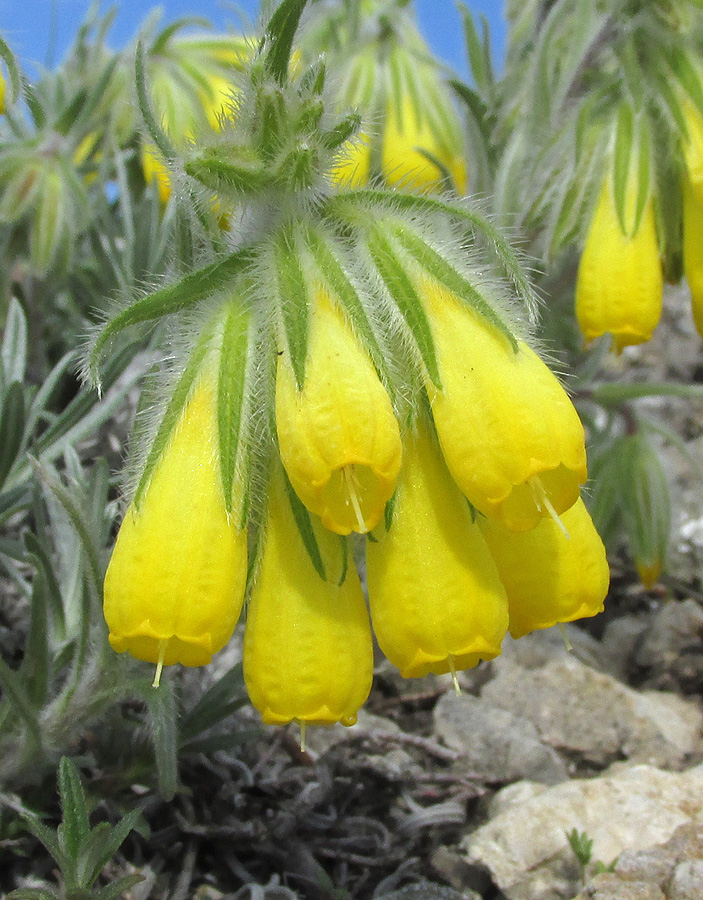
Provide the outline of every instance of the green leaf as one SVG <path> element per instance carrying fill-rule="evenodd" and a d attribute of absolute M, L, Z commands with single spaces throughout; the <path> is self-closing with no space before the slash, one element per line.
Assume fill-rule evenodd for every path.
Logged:
<path fill-rule="evenodd" d="M 360 294 L 348 276 L 344 266 L 338 255 L 333 239 L 325 236 L 316 229 L 310 227 L 305 230 L 305 239 L 323 279 L 344 309 L 354 329 L 372 360 L 384 383 L 388 385 L 389 375 L 384 355 L 373 325 L 365 308 Z"/>
<path fill-rule="evenodd" d="M 0 687 L 4 696 L 3 700 L 8 703 L 13 711 L 22 721 L 31 740 L 37 749 L 41 747 L 42 741 L 38 720 L 39 712 L 33 705 L 17 672 L 11 669 L 0 655 Z"/>
<path fill-rule="evenodd" d="M 273 173 L 255 156 L 250 153 L 245 154 L 243 148 L 238 154 L 233 147 L 202 149 L 185 161 L 185 173 L 201 182 L 204 186 L 217 192 L 225 192 L 230 189 L 238 193 L 249 194 L 258 191 L 263 191 L 271 188 L 273 181 Z"/>
<path fill-rule="evenodd" d="M 181 742 L 188 741 L 221 721 L 242 706 L 246 701 L 246 695 L 241 664 L 237 664 L 214 683 L 199 700 L 196 704 L 182 719 L 180 731 Z"/>
<path fill-rule="evenodd" d="M 266 29 L 264 43 L 266 54 L 264 59 L 266 70 L 282 85 L 287 82 L 288 73 L 292 49 L 293 41 L 307 0 L 282 0 L 270 20 Z"/>
<path fill-rule="evenodd" d="M 40 888 L 21 888 L 7 893 L 6 900 L 59 900 L 59 895 L 56 891 Z"/>
<path fill-rule="evenodd" d="M 49 650 L 48 591 L 47 580 L 40 563 L 32 581 L 32 591 L 30 599 L 30 625 L 25 647 L 25 654 L 19 670 L 20 676 L 26 684 L 30 701 L 38 709 L 42 708 L 48 696 L 51 662 Z"/>
<path fill-rule="evenodd" d="M 430 379 L 437 388 L 441 390 L 441 381 L 431 329 L 425 312 L 417 292 L 402 264 L 398 259 L 392 246 L 379 227 L 374 227 L 369 235 L 368 246 L 370 254 L 391 298 L 399 310 L 409 329 Z"/>
<path fill-rule="evenodd" d="M 630 383 L 616 382 L 609 382 L 595 385 L 591 388 L 591 396 L 593 400 L 606 406 L 617 406 L 629 401 L 646 397 L 661 396 L 668 396 L 677 397 L 688 400 L 698 400 L 703 399 L 703 386 L 696 384 L 681 384 L 673 382 L 634 382 Z"/>
<path fill-rule="evenodd" d="M 105 821 L 94 828 L 82 845 L 77 868 L 81 885 L 86 888 L 90 888 L 98 878 L 105 866 L 119 849 L 142 815 L 141 810 L 137 809 L 129 812 L 113 827 Z"/>
<path fill-rule="evenodd" d="M 210 350 L 214 324 L 210 322 L 192 352 L 185 369 L 176 384 L 152 442 L 134 496 L 134 504 L 139 507 L 156 468 L 173 433 L 178 424 L 200 374 L 204 361 Z"/>
<path fill-rule="evenodd" d="M 238 300 L 229 303 L 229 309 L 224 325 L 219 370 L 217 407 L 222 485 L 227 513 L 231 513 L 234 499 L 233 492 L 244 414 L 244 407 L 247 390 L 248 370 L 251 364 L 251 354 L 252 350 L 251 333 L 252 322 L 250 313 Z"/>
<path fill-rule="evenodd" d="M 25 427 L 24 398 L 24 389 L 21 383 L 13 381 L 9 386 L 4 398 L 0 415 L 0 487 L 3 485 L 17 457 L 23 442 Z"/>
<path fill-rule="evenodd" d="M 174 284 L 161 289 L 138 300 L 110 320 L 100 333 L 92 345 L 87 362 L 87 374 L 98 384 L 97 364 L 105 346 L 111 338 L 129 326 L 157 319 L 180 311 L 209 298 L 230 285 L 233 279 L 253 258 L 253 251 L 249 248 L 245 248 L 220 261 L 211 264 L 193 272 Z"/>
<path fill-rule="evenodd" d="M 284 478 L 287 494 L 299 533 L 312 564 L 320 578 L 324 581 L 328 581 L 321 553 L 314 530 L 310 513 L 302 503 L 292 487 L 285 472 Z"/>
<path fill-rule="evenodd" d="M 181 754 L 210 754 L 220 751 L 230 752 L 239 748 L 246 742 L 262 737 L 262 728 L 242 728 L 226 733 L 216 734 L 200 738 L 193 738 L 181 744 L 180 749 Z"/>
<path fill-rule="evenodd" d="M 170 140 L 153 113 L 151 106 L 146 78 L 145 59 L 144 48 L 142 42 L 138 40 L 136 49 L 135 62 L 135 70 L 138 105 L 148 133 L 151 139 L 163 157 L 168 162 L 177 158 L 177 154 Z"/>
<path fill-rule="evenodd" d="M 178 786 L 178 715 L 175 695 L 172 682 L 162 678 L 160 686 L 156 688 L 150 687 L 142 694 L 146 699 L 152 725 L 151 736 L 154 750 L 160 794 L 167 803 L 175 796 Z"/>
<path fill-rule="evenodd" d="M 279 313 L 290 362 L 294 373 L 298 390 L 302 390 L 304 385 L 309 333 L 309 303 L 308 286 L 302 269 L 294 235 L 284 233 L 280 235 L 275 247 L 275 260 L 278 288 Z"/>
<path fill-rule="evenodd" d="M 513 284 L 520 300 L 524 303 L 531 317 L 535 317 L 539 304 L 536 294 L 521 264 L 518 256 L 500 229 L 489 219 L 473 209 L 463 201 L 450 201 L 392 191 L 360 189 L 347 191 L 329 199 L 323 212 L 335 211 L 351 205 L 354 210 L 361 204 L 383 209 L 389 213 L 396 209 L 439 214 L 467 225 L 482 234 L 489 243 L 499 261 L 504 272 Z"/>
<path fill-rule="evenodd" d="M 72 860 L 76 860 L 81 846 L 88 834 L 90 829 L 87 805 L 81 778 L 77 768 L 70 758 L 63 756 L 60 761 L 58 776 L 59 791 L 63 815 L 61 824 L 58 829 L 59 844 L 63 852 Z"/>
<path fill-rule="evenodd" d="M 5 321 L 0 357 L 2 361 L 4 376 L 4 384 L 8 385 L 14 381 L 24 382 L 27 359 L 27 320 L 21 305 L 17 299 L 13 297 L 10 300 Z"/>
<path fill-rule="evenodd" d="M 20 71 L 13 53 L 4 40 L 0 37 L 0 58 L 5 62 L 10 78 L 10 102 L 13 104 L 18 100 L 21 92 L 21 78 Z"/>
<path fill-rule="evenodd" d="M 472 283 L 435 249 L 404 225 L 399 224 L 393 227 L 393 232 L 401 243 L 425 271 L 473 309 L 490 324 L 506 337 L 515 352 L 518 348 L 518 342 L 510 327 L 503 319 L 495 308 Z"/>
<path fill-rule="evenodd" d="M 131 888 L 143 881 L 145 876 L 138 874 L 124 876 L 105 886 L 97 891 L 92 892 L 91 896 L 91 900 L 117 900 L 129 892 Z"/>
<path fill-rule="evenodd" d="M 627 215 L 627 191 L 631 168 L 633 164 L 634 125 L 634 114 L 630 104 L 622 103 L 619 109 L 617 122 L 613 162 L 613 185 L 616 208 L 621 230 L 624 235 L 632 235 Z"/>
<path fill-rule="evenodd" d="M 622 439 L 620 450 L 620 463 L 623 488 L 623 519 L 631 553 L 639 570 L 654 570 L 657 574 L 665 565 L 670 537 L 671 521 L 671 503 L 667 481 L 660 457 L 643 431 Z"/>
<path fill-rule="evenodd" d="M 60 847 L 56 832 L 48 827 L 35 815 L 23 815 L 22 818 L 26 828 L 35 838 L 41 842 L 58 865 L 62 872 L 68 871 L 70 865 L 70 861 Z"/>
<path fill-rule="evenodd" d="M 485 17 L 481 16 L 483 31 L 483 37 L 479 37 L 472 13 L 464 2 L 458 4 L 463 23 L 464 35 L 470 67 L 477 89 L 485 96 L 493 89 L 493 75 L 491 63 L 488 25 Z"/>

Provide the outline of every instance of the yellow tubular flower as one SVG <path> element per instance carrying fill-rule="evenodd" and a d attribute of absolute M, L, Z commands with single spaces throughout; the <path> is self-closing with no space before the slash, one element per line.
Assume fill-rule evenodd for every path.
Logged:
<path fill-rule="evenodd" d="M 653 200 L 649 199 L 643 213 L 638 231 L 631 237 L 623 234 L 617 213 L 611 178 L 607 177 L 604 182 L 586 240 L 579 267 L 576 291 L 576 313 L 586 344 L 606 333 L 611 333 L 614 347 L 619 353 L 625 346 L 648 342 L 660 318 L 662 306 L 663 276 L 660 262 Z M 634 206 L 635 185 L 628 186 L 628 207 Z"/>
<path fill-rule="evenodd" d="M 683 253 L 684 271 L 691 294 L 693 318 L 698 332 L 703 338 L 703 198 L 699 199 L 689 181 L 684 181 L 683 242 Z"/>
<path fill-rule="evenodd" d="M 397 109 L 393 104 L 389 104 L 382 146 L 382 166 L 384 175 L 389 185 L 399 185 L 409 189 L 421 191 L 440 187 L 442 179 L 442 172 L 420 151 L 424 149 L 441 162 L 452 176 L 459 193 L 465 194 L 467 186 L 467 176 L 465 163 L 460 148 L 455 151 L 438 143 L 435 133 L 430 127 L 426 117 L 421 121 L 411 98 L 407 96 L 403 98 L 401 109 Z"/>
<path fill-rule="evenodd" d="M 359 578 L 351 561 L 344 581 L 340 586 L 342 545 L 338 538 L 318 527 L 313 529 L 329 581 L 323 580 L 316 571 L 300 536 L 280 475 L 271 488 L 264 550 L 248 606 L 244 645 L 244 676 L 250 699 L 267 724 L 283 724 L 295 720 L 301 723 L 327 725 L 337 723 L 352 725 L 371 688 L 373 668 L 373 647 L 367 611 Z"/>
<path fill-rule="evenodd" d="M 682 104 L 688 130 L 688 137 L 684 142 L 683 149 L 686 168 L 691 187 L 700 204 L 703 205 L 703 117 L 698 110 L 689 100 Z"/>
<path fill-rule="evenodd" d="M 495 521 L 488 519 L 481 520 L 480 526 L 507 592 L 509 608 L 509 631 L 516 639 L 534 630 L 595 615 L 602 611 L 609 584 L 609 571 L 604 547 L 583 502 L 580 498 L 561 518 L 570 536 L 568 540 L 553 520 L 544 520 L 533 530 L 523 533 L 510 532 Z"/>
<path fill-rule="evenodd" d="M 276 386 L 276 422 L 281 459 L 295 491 L 308 509 L 320 516 L 325 527 L 339 534 L 370 531 L 380 520 L 386 503 L 392 496 L 401 463 L 402 447 L 398 426 L 387 394 L 368 356 L 359 344 L 338 308 L 332 304 L 326 292 L 320 288 L 316 292 L 310 323 L 307 361 L 303 390 L 298 390 L 292 366 L 286 354 L 279 356 Z"/>
<path fill-rule="evenodd" d="M 158 191 L 159 198 L 162 204 L 166 204 L 171 194 L 171 183 L 169 170 L 160 155 L 156 147 L 151 144 L 143 144 L 140 149 L 141 162 L 144 178 L 147 184 L 155 184 Z"/>
<path fill-rule="evenodd" d="M 490 659 L 498 655 L 508 624 L 507 600 L 494 563 L 477 525 L 472 522 L 469 506 L 449 474 L 440 452 L 426 432 L 408 440 L 390 530 L 378 543 L 367 543 L 367 573 L 370 608 L 374 630 L 381 649 L 404 677 L 421 677 L 431 672 L 439 674 L 475 666 L 482 659 Z"/>
<path fill-rule="evenodd" d="M 246 536 L 227 515 L 222 494 L 217 449 L 216 397 L 214 379 L 203 375 L 194 390 L 172 438 L 154 472 L 138 509 L 132 504 L 125 515 L 105 579 L 104 608 L 112 648 L 149 662 L 193 666 L 207 664 L 230 638 L 242 607 L 247 565 Z"/>
<path fill-rule="evenodd" d="M 501 334 L 443 287 L 426 280 L 421 291 L 433 332 L 443 390 L 427 385 L 442 452 L 452 476 L 471 503 L 486 516 L 497 518 L 508 528 L 519 531 L 535 527 L 542 517 L 565 512 L 579 497 L 579 486 L 586 481 L 587 473 L 583 426 L 565 390 L 544 362 L 522 341 L 516 353 Z"/>

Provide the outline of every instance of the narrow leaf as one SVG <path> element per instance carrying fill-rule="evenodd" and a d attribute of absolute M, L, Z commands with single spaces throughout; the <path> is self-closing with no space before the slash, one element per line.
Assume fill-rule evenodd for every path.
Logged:
<path fill-rule="evenodd" d="M 400 224 L 392 229 L 401 243 L 427 273 L 441 283 L 451 292 L 465 302 L 489 323 L 504 335 L 516 352 L 518 347 L 517 340 L 510 327 L 502 318 L 499 313 L 473 284 L 435 249 L 408 228 Z"/>
<path fill-rule="evenodd" d="M 76 860 L 81 844 L 90 830 L 87 804 L 81 779 L 77 768 L 70 758 L 63 756 L 59 765 L 58 782 L 63 816 L 62 823 L 59 829 L 59 838 L 62 848 L 69 858 Z"/>
<path fill-rule="evenodd" d="M 288 479 L 284 474 L 285 483 L 288 497 L 296 524 L 301 538 L 309 557 L 316 572 L 323 581 L 328 581 L 320 549 L 315 535 L 311 517 L 309 512 L 302 503 L 293 489 Z"/>
<path fill-rule="evenodd" d="M 369 236 L 368 245 L 370 254 L 391 298 L 400 312 L 411 333 L 428 374 L 434 385 L 441 390 L 441 379 L 437 362 L 434 343 L 429 323 L 420 299 L 403 266 L 397 258 L 393 248 L 379 228 L 374 228 Z"/>
<path fill-rule="evenodd" d="M 174 690 L 171 682 L 163 679 L 158 688 L 147 687 L 145 695 L 152 724 L 152 740 L 155 756 L 159 789 L 162 797 L 167 803 L 175 796 L 178 786 L 178 716 Z"/>
<path fill-rule="evenodd" d="M 145 492 L 161 457 L 179 421 L 196 382 L 200 374 L 203 363 L 210 348 L 213 327 L 211 323 L 200 338 L 189 359 L 185 369 L 177 382 L 153 440 L 135 492 L 134 501 L 137 507 L 141 504 Z"/>
<path fill-rule="evenodd" d="M 115 316 L 102 330 L 92 346 L 88 360 L 88 370 L 97 383 L 97 364 L 107 342 L 117 334 L 129 326 L 161 318 L 166 315 L 176 313 L 210 297 L 230 284 L 234 276 L 238 274 L 253 257 L 251 249 L 246 248 L 235 253 L 224 260 L 211 264 L 186 276 L 178 282 L 163 288 L 139 300 Z"/>
<path fill-rule="evenodd" d="M 25 375 L 27 356 L 27 320 L 21 305 L 17 299 L 13 297 L 10 300 L 5 321 L 2 345 L 0 352 L 5 378 L 5 383 L 9 385 L 12 381 L 23 382 Z"/>
<path fill-rule="evenodd" d="M 180 731 L 181 741 L 187 741 L 221 721 L 241 706 L 245 699 L 245 694 L 243 676 L 241 664 L 237 664 L 213 684 L 199 700 L 193 708 L 183 717 Z"/>
<path fill-rule="evenodd" d="M 265 67 L 280 84 L 285 84 L 287 79 L 293 42 L 303 10 L 308 0 L 283 0 L 272 16 L 266 29 L 265 40 L 268 44 L 265 60 Z"/>
<path fill-rule="evenodd" d="M 309 322 L 309 301 L 307 283 L 295 248 L 294 237 L 291 244 L 283 234 L 276 246 L 275 256 L 278 287 L 279 311 L 290 361 L 298 389 L 302 390 L 304 383 L 308 344 Z"/>
<path fill-rule="evenodd" d="M 247 372 L 250 361 L 250 338 L 251 316 L 241 303 L 233 301 L 229 306 L 229 311 L 225 320 L 222 340 L 218 386 L 218 402 L 217 407 L 222 483 L 223 493 L 228 514 L 232 512 L 233 489 L 240 443 L 247 379 Z"/>
<path fill-rule="evenodd" d="M 0 486 L 3 485 L 17 457 L 23 442 L 25 421 L 24 402 L 24 389 L 21 383 L 14 381 L 10 385 L 5 395 L 0 416 Z"/>
<path fill-rule="evenodd" d="M 616 207 L 621 230 L 624 235 L 632 234 L 628 221 L 627 200 L 627 191 L 633 154 L 634 132 L 634 114 L 629 104 L 622 103 L 619 110 L 616 131 L 613 161 L 613 184 Z"/>

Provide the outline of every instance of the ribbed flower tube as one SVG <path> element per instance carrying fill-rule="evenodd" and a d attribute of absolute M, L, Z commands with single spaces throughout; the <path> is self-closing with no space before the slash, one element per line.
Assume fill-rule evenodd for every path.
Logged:
<path fill-rule="evenodd" d="M 441 448 L 451 474 L 467 498 L 484 515 L 496 518 L 509 528 L 520 531 L 535 527 L 542 517 L 564 512 L 575 503 L 587 476 L 584 431 L 575 408 L 555 375 L 524 342 L 519 342 L 517 352 L 500 333 L 449 291 L 427 278 L 420 292 L 431 324 L 443 388 L 427 385 Z"/>
<path fill-rule="evenodd" d="M 374 629 L 381 650 L 405 677 L 420 677 L 432 672 L 438 674 L 473 667 L 482 659 L 490 659 L 498 655 L 508 624 L 507 600 L 494 563 L 477 525 L 472 522 L 469 506 L 449 474 L 440 451 L 433 438 L 423 428 L 418 435 L 408 437 L 390 531 L 367 544 L 367 575 L 370 610 Z"/>
<path fill-rule="evenodd" d="M 360 345 L 339 308 L 332 303 L 326 291 L 319 287 L 315 293 L 309 324 L 309 340 L 303 388 L 299 390 L 291 363 L 285 352 L 279 356 L 276 384 L 276 423 L 281 459 L 294 489 L 307 508 L 321 518 L 325 527 L 339 534 L 370 531 L 377 524 L 394 490 L 401 463 L 402 447 L 398 426 L 387 394 L 366 352 Z"/>
<path fill-rule="evenodd" d="M 683 255 L 684 273 L 690 289 L 693 318 L 698 333 L 703 337 L 703 197 L 699 198 L 690 182 L 684 179 L 683 242 Z"/>
<path fill-rule="evenodd" d="M 623 233 L 616 207 L 611 177 L 605 178 L 587 236 L 579 266 L 576 290 L 576 315 L 586 344 L 607 333 L 611 333 L 614 348 L 620 353 L 624 347 L 649 341 L 660 318 L 662 306 L 663 278 L 659 252 L 653 199 L 647 201 L 638 230 L 631 237 Z M 635 186 L 632 182 L 628 187 L 628 207 L 633 207 Z"/>
<path fill-rule="evenodd" d="M 369 619 L 358 575 L 351 561 L 341 585 L 343 544 L 342 540 L 309 521 L 327 578 L 323 579 L 315 567 L 301 537 L 283 481 L 280 475 L 271 484 L 264 550 L 248 606 L 244 645 L 244 678 L 250 698 L 265 723 L 282 724 L 295 720 L 301 723 L 327 725 L 338 723 L 352 725 L 371 688 L 373 665 L 373 649 Z"/>
<path fill-rule="evenodd" d="M 242 608 L 247 568 L 247 536 L 227 514 L 220 479 L 216 406 L 216 379 L 208 372 L 198 380 L 138 506 L 132 504 L 125 514 L 105 579 L 104 608 L 112 648 L 149 662 L 193 666 L 204 665 L 229 640 Z"/>
<path fill-rule="evenodd" d="M 569 535 L 568 539 L 555 521 L 546 519 L 531 531 L 522 533 L 511 532 L 492 519 L 481 519 L 480 526 L 507 593 L 509 608 L 509 631 L 516 639 L 534 630 L 548 628 L 555 624 L 593 616 L 602 611 L 609 584 L 609 571 L 604 547 L 583 501 L 579 499 L 571 508 L 562 514 L 561 520 Z"/>

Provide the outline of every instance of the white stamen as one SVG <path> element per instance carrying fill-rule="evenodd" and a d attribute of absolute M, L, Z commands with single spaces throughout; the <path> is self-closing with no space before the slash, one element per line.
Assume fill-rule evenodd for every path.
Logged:
<path fill-rule="evenodd" d="M 462 693 L 460 685 L 458 680 L 456 668 L 454 662 L 453 656 L 450 655 L 448 658 L 448 662 L 453 682 L 455 692 L 457 696 L 461 696 Z"/>
<path fill-rule="evenodd" d="M 159 688 L 164 662 L 165 653 L 168 641 L 165 639 L 159 640 L 159 652 L 154 679 L 152 683 L 153 688 Z"/>
<path fill-rule="evenodd" d="M 306 753 L 306 736 L 307 722 L 298 719 L 299 731 L 300 729 L 299 744 L 301 753 Z"/>
<path fill-rule="evenodd" d="M 564 623 L 560 622 L 558 625 L 563 639 L 566 647 L 567 651 L 570 651 L 574 648 L 570 641 L 565 628 Z"/>
<path fill-rule="evenodd" d="M 570 539 L 570 535 L 551 502 L 539 477 L 535 475 L 527 479 L 529 485 L 532 492 L 535 503 L 539 511 L 546 510 L 567 539 Z"/>
<path fill-rule="evenodd" d="M 365 534 L 368 530 L 362 514 L 357 491 L 359 484 L 354 471 L 353 465 L 349 465 L 342 468 L 344 484 L 348 493 L 348 498 L 347 503 L 351 502 L 357 521 L 359 533 Z"/>

